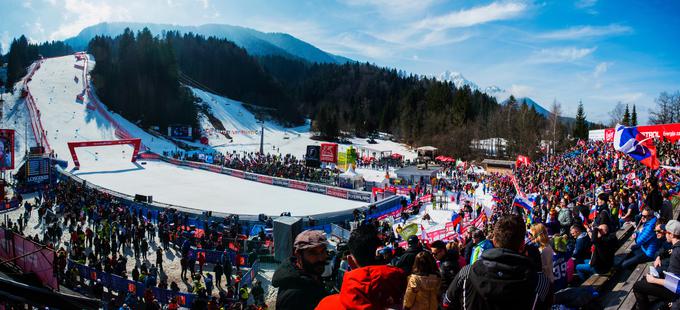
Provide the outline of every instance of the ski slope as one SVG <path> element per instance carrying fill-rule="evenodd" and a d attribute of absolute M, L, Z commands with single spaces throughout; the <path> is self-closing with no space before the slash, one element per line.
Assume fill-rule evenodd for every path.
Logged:
<path fill-rule="evenodd" d="M 237 151 L 259 152 L 260 143 L 260 132 L 262 125 L 251 112 L 246 109 L 243 103 L 233 100 L 196 88 L 191 88 L 195 95 L 210 108 L 212 114 L 220 120 L 232 139 L 228 139 L 222 134 L 217 132 L 206 116 L 202 114 L 199 120 L 203 131 L 207 133 L 210 146 L 223 153 Z M 264 121 L 264 153 L 291 154 L 301 158 L 305 153 L 307 145 L 320 145 L 322 142 L 311 139 L 310 124 L 308 120 L 305 125 L 288 129 L 272 121 Z M 378 144 L 369 144 L 365 139 L 355 138 L 350 140 L 353 146 L 378 152 L 383 151 L 390 151 L 401 154 L 407 159 L 414 159 L 417 155 L 405 145 L 386 140 L 376 140 Z M 344 151 L 349 146 L 340 144 L 339 151 Z"/>
<path fill-rule="evenodd" d="M 36 71 L 28 85 L 35 100 L 47 138 L 57 157 L 69 161 L 69 167 L 74 166 L 66 143 L 74 141 L 117 140 L 114 125 L 99 111 L 87 107 L 92 107 L 94 98 L 88 98 L 86 94 L 83 101 L 78 99 L 78 95 L 83 94 L 88 78 L 83 73 L 84 68 L 89 71 L 94 68 L 95 61 L 89 55 L 87 61 L 77 61 L 73 55 L 44 59 L 40 69 Z M 107 113 L 131 134 L 135 137 L 142 139 L 142 144 L 157 152 L 176 149 L 175 145 L 167 140 L 152 136 L 117 114 L 103 109 Z M 76 149 L 79 159 L 93 159 L 100 154 L 87 149 Z M 125 146 L 124 149 L 130 158 L 132 147 Z M 115 148 L 108 151 L 104 148 L 102 155 L 110 154 Z M 115 153 L 116 156 L 123 153 Z"/>
<path fill-rule="evenodd" d="M 78 148 L 76 150 L 81 166 L 74 174 L 96 185 L 129 195 L 140 194 L 153 196 L 155 201 L 197 209 L 229 213 L 278 215 L 283 212 L 301 216 L 353 209 L 364 205 L 363 203 L 307 192 L 279 187 L 245 180 L 221 174 L 155 161 L 130 162 L 133 147 L 125 145 Z M 83 69 L 90 71 L 95 61 L 90 57 L 86 65 L 72 56 L 45 59 L 29 83 L 31 91 L 50 145 L 58 158 L 68 160 L 70 169 L 73 165 L 67 143 L 71 141 L 117 140 L 115 121 L 121 128 L 132 136 L 141 138 L 143 144 L 154 152 L 173 151 L 178 149 L 171 141 L 151 135 L 124 118 L 106 109 L 92 109 L 94 97 L 79 100 L 78 95 L 84 94 Z M 11 102 L 3 106 L 3 123 L 17 130 L 18 152 L 24 149 L 24 125 L 29 118 L 25 106 L 19 98 L 11 97 Z M 250 113 L 245 113 L 242 121 L 237 117 L 232 117 L 235 127 L 255 122 Z M 269 125 L 273 136 L 285 129 Z M 29 129 L 29 145 L 35 144 Z M 205 151 L 210 152 L 215 150 L 209 147 Z"/>

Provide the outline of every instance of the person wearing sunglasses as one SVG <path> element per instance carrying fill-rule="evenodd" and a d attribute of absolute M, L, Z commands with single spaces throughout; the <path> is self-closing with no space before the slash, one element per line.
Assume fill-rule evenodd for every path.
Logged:
<path fill-rule="evenodd" d="M 654 227 L 656 226 L 657 219 L 654 215 L 653 211 L 648 207 L 644 207 L 642 214 L 639 230 L 634 236 L 636 244 L 631 247 L 631 251 L 627 254 L 625 259 L 621 263 L 620 267 L 626 269 L 630 269 L 634 268 L 641 263 L 653 261 L 660 244 L 654 231 Z"/>
<path fill-rule="evenodd" d="M 664 279 L 655 277 L 649 274 L 634 284 L 633 290 L 636 300 L 636 309 L 650 309 L 650 297 L 655 297 L 667 302 L 671 302 L 675 300 L 680 296 L 674 292 L 664 287 Z M 680 275 L 680 221 L 672 220 L 666 224 L 664 233 L 666 238 L 673 246 L 668 253 L 670 258 L 667 272 L 676 275 Z M 654 265 L 657 266 L 656 260 Z M 659 259 L 659 263 L 663 258 Z"/>

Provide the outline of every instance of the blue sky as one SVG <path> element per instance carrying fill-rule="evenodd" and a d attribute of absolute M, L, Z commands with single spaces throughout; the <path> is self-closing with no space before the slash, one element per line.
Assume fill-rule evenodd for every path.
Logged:
<path fill-rule="evenodd" d="M 437 75 L 446 70 L 461 72 L 468 79 L 483 87 L 496 85 L 518 96 L 530 96 L 548 109 L 554 99 L 561 103 L 564 115 L 574 115 L 579 100 L 583 101 L 589 119 L 606 122 L 610 119 L 607 113 L 617 102 L 637 104 L 640 122 L 645 122 L 659 92 L 680 90 L 680 17 L 680 2 L 672 0 L 616 1 L 588 0 L 532 1 L 356 0 L 279 1 L 155 0 L 146 1 L 132 0 L 0 0 L 0 42 L 4 53 L 13 37 L 24 34 L 34 41 L 64 39 L 75 35 L 84 27 L 104 21 L 127 21 L 197 25 L 208 23 L 221 23 L 248 27 L 267 32 L 286 32 L 327 51 L 362 61 L 368 61 L 381 66 L 394 67 L 418 74 Z"/>

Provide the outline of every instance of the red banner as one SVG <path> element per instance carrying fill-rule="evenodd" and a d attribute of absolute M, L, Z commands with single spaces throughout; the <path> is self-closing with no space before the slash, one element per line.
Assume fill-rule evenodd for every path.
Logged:
<path fill-rule="evenodd" d="M 612 128 L 607 128 L 609 129 L 605 129 L 604 140 L 606 142 L 613 142 L 614 140 L 614 131 L 616 131 Z"/>
<path fill-rule="evenodd" d="M 322 143 L 320 147 L 320 160 L 321 162 L 332 163 L 337 163 L 338 151 L 338 145 L 334 143 Z"/>
<path fill-rule="evenodd" d="M 232 170 L 231 175 L 232 176 L 240 178 L 244 178 L 245 176 L 245 175 L 244 171 L 238 170 Z"/>
<path fill-rule="evenodd" d="M 23 272 L 34 272 L 44 285 L 53 289 L 58 289 L 58 285 L 53 268 L 55 253 L 52 249 L 43 248 L 39 245 L 26 239 L 20 235 L 13 233 L 11 239 L 6 238 L 6 231 L 0 228 L 0 257 L 4 260 L 14 259 L 13 263 L 17 265 Z"/>
<path fill-rule="evenodd" d="M 291 181 L 293 180 L 289 181 L 289 188 L 291 188 L 301 190 L 307 190 L 307 184 L 302 182 L 296 181 Z"/>
<path fill-rule="evenodd" d="M 328 195 L 341 198 L 347 198 L 347 191 L 345 190 L 329 187 L 328 189 L 327 187 L 327 195 Z"/>
<path fill-rule="evenodd" d="M 261 183 L 272 184 L 273 182 L 273 181 L 272 177 L 264 176 L 258 176 L 257 179 L 257 181 Z"/>

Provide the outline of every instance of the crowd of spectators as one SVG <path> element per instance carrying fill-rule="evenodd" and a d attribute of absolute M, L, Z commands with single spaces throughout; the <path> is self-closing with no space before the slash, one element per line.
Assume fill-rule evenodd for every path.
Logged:
<path fill-rule="evenodd" d="M 106 193 L 100 192 L 70 180 L 65 180 L 40 192 L 32 203 L 27 201 L 23 202 L 24 212 L 14 224 L 11 220 L 2 224 L 16 233 L 23 234 L 32 214 L 37 214 L 38 229 L 42 234 L 25 235 L 28 239 L 56 250 L 55 272 L 61 284 L 100 299 L 110 307 L 116 307 L 136 309 L 161 309 L 160 304 L 149 288 L 155 287 L 197 294 L 192 308 L 258 309 L 266 305 L 262 297 L 264 293 L 260 284 L 256 284 L 251 288 L 244 286 L 239 290 L 238 283 L 241 277 L 239 249 L 243 247 L 244 238 L 237 215 L 225 217 L 221 223 L 205 220 L 200 229 L 188 224 L 189 215 L 174 209 L 164 209 L 155 214 L 151 210 L 133 209 Z M 68 260 L 114 275 L 140 282 L 147 288 L 143 298 L 137 298 L 133 293 L 104 294 L 104 288 L 100 281 L 85 281 L 74 266 L 69 266 Z M 222 251 L 220 261 L 207 268 L 203 252 L 190 250 L 197 249 Z M 179 259 L 182 270 L 180 279 L 169 279 L 167 270 L 168 260 Z M 253 239 L 257 241 L 272 240 L 262 232 Z M 232 260 L 227 249 L 237 251 L 236 259 Z M 249 294 L 254 296 L 255 303 L 247 304 Z M 128 259 L 134 259 L 135 263 L 131 270 L 128 266 Z M 178 305 L 175 299 L 168 306 L 176 309 Z M 182 282 L 187 289 L 179 288 Z M 64 233 L 69 237 L 64 240 Z M 265 242 L 255 242 L 260 245 Z"/>
<path fill-rule="evenodd" d="M 449 241 L 420 239 L 420 234 L 409 236 L 406 247 L 400 247 L 401 236 L 395 232 L 390 222 L 364 219 L 352 232 L 348 242 L 338 246 L 338 257 L 333 259 L 331 273 L 318 268 L 327 258 L 325 254 L 326 242 L 320 235 L 302 234 L 296 239 L 294 256 L 275 273 L 274 279 L 285 274 L 285 280 L 273 283 L 283 294 L 277 301 L 277 309 L 346 309 L 376 306 L 380 308 L 401 306 L 405 309 L 501 309 L 510 304 L 517 305 L 517 309 L 547 309 L 559 304 L 575 307 L 588 303 L 595 295 L 579 286 L 593 274 L 607 275 L 617 270 L 635 268 L 639 263 L 653 262 L 654 266 L 675 273 L 680 266 L 680 253 L 669 254 L 669 250 L 680 245 L 680 224 L 673 216 L 671 198 L 680 190 L 675 172 L 664 169 L 653 171 L 615 151 L 611 146 L 601 142 L 581 143 L 566 151 L 517 168 L 513 177 L 499 174 L 478 175 L 474 178 L 493 193 L 495 203 L 486 224 L 465 227 L 461 234 Z M 664 288 L 662 279 L 648 277 L 634 286 L 639 309 L 647 309 L 650 295 L 671 302 L 679 296 Z M 634 227 L 634 247 L 620 260 L 614 258 L 619 246 L 617 231 L 630 225 Z M 673 164 L 680 151 L 677 144 L 666 144 L 660 158 L 663 163 Z M 518 194 L 533 197 L 533 207 L 528 210 L 513 203 Z M 317 292 L 328 281 L 337 283 L 335 296 L 331 291 Z M 315 294 L 302 294 L 307 290 L 300 286 L 299 277 L 306 278 L 306 287 L 317 287 Z M 450 189 L 457 180 L 449 180 L 442 185 Z M 470 217 L 471 208 L 463 208 L 461 215 Z M 297 246 L 310 239 L 317 240 L 313 245 Z M 578 298 L 564 298 L 577 293 Z"/>

